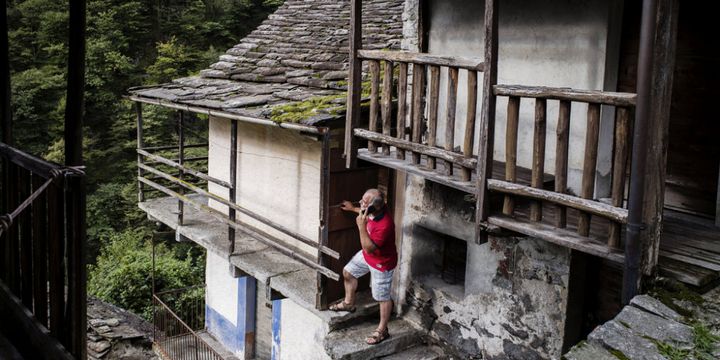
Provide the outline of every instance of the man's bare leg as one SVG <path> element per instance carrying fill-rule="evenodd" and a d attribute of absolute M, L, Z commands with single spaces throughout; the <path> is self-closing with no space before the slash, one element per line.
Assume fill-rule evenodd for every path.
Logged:
<path fill-rule="evenodd" d="M 351 274 L 345 270 L 343 270 L 344 285 L 345 291 L 345 297 L 344 301 L 346 304 L 351 306 L 355 304 L 355 299 L 356 291 L 358 284 L 358 280 Z"/>
<path fill-rule="evenodd" d="M 387 325 L 389 321 L 392 310 L 393 304 L 393 300 L 383 301 L 379 302 L 380 312 L 380 322 L 378 328 L 380 332 L 387 330 Z"/>

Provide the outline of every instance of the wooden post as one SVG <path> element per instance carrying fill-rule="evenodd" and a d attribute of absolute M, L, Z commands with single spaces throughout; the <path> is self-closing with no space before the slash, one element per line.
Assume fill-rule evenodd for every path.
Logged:
<path fill-rule="evenodd" d="M 556 131 L 556 151 L 555 174 L 555 192 L 562 193 L 567 193 L 567 187 L 568 163 L 569 149 L 570 119 L 571 107 L 571 101 L 562 100 L 559 105 L 559 110 L 558 121 Z M 556 206 L 555 226 L 559 228 L 565 228 L 567 224 L 567 209 L 563 206 Z"/>
<path fill-rule="evenodd" d="M 458 80 L 459 72 L 457 68 L 449 67 L 448 72 L 447 101 L 446 110 L 445 149 L 446 150 L 452 152 L 454 151 L 454 142 L 455 124 L 457 100 Z M 445 161 L 444 165 L 445 169 L 444 175 L 448 176 L 453 176 L 453 163 L 451 162 Z"/>
<path fill-rule="evenodd" d="M 33 284 L 32 259 L 32 230 L 31 215 L 30 211 L 26 210 L 19 215 L 16 225 L 20 232 L 20 257 L 21 283 L 21 292 L 18 297 L 21 298 L 23 305 L 28 309 L 32 309 L 32 288 Z M 21 202 L 29 197 L 31 193 L 31 174 L 29 170 L 20 168 L 17 180 L 19 184 L 20 196 Z"/>
<path fill-rule="evenodd" d="M 413 76 L 412 99 L 412 132 L 411 141 L 415 143 L 421 143 L 423 122 L 424 108 L 425 70 L 425 66 L 420 64 L 413 64 Z M 421 159 L 421 153 L 412 152 L 412 159 L 414 164 L 419 164 Z"/>
<path fill-rule="evenodd" d="M 238 142 L 237 137 L 238 127 L 237 120 L 231 120 L 230 149 L 230 178 L 229 199 L 233 204 L 237 204 L 237 162 Z M 229 225 L 228 230 L 229 252 L 230 256 L 234 253 L 235 245 L 235 228 Z M 236 222 L 236 211 L 233 207 L 228 207 L 228 211 L 229 221 Z"/>
<path fill-rule="evenodd" d="M 641 252 L 641 272 L 646 275 L 654 274 L 656 268 L 662 231 L 662 223 L 664 202 L 670 110 L 675 62 L 679 0 L 657 0 L 657 13 L 653 16 L 655 28 L 652 67 L 652 84 L 650 88 L 650 96 L 647 139 L 647 157 L 644 169 L 645 178 L 642 217 L 646 230 L 641 232 L 640 238 Z M 638 90 L 638 101 L 641 96 Z"/>
<path fill-rule="evenodd" d="M 362 48 L 362 0 L 351 0 L 351 10 L 349 40 L 349 62 L 348 93 L 345 134 L 345 154 L 347 168 L 355 168 L 357 161 L 357 153 L 358 145 L 353 136 L 353 131 L 358 125 L 361 116 L 360 107 L 362 87 L 361 81 L 362 71 L 362 62 L 357 56 L 357 51 Z"/>
<path fill-rule="evenodd" d="M 488 241 L 488 235 L 486 228 L 490 210 L 489 206 L 490 202 L 487 180 L 492 177 L 493 152 L 494 148 L 494 135 L 496 100 L 492 87 L 497 83 L 498 23 L 498 0 L 485 0 L 485 9 L 484 26 L 485 64 L 483 86 L 483 97 L 482 112 L 479 141 L 479 149 L 477 170 L 478 174 L 477 178 L 476 233 L 476 243 L 483 243 Z"/>
<path fill-rule="evenodd" d="M 623 207 L 625 188 L 626 169 L 628 153 L 630 120 L 629 116 L 630 112 L 627 108 L 617 108 L 615 125 L 614 146 L 614 158 L 613 160 L 611 194 L 612 205 L 618 207 Z M 610 226 L 608 242 L 608 246 L 616 248 L 620 247 L 621 224 L 612 222 Z"/>
<path fill-rule="evenodd" d="M 184 118 L 184 112 L 179 110 L 178 110 L 176 114 L 177 115 L 178 137 L 178 164 L 182 166 L 184 165 L 185 156 L 184 151 L 185 151 Z M 180 200 L 178 200 L 178 214 L 177 216 L 178 226 L 182 226 L 184 219 L 184 213 L 183 202 Z M 178 173 L 178 179 L 183 180 L 184 171 L 181 168 Z M 178 191 L 181 195 L 185 193 L 183 187 L 179 187 Z"/>
<path fill-rule="evenodd" d="M 136 111 L 137 135 L 137 149 L 143 149 L 145 145 L 144 144 L 143 121 L 142 110 L 142 103 L 136 101 L 135 106 Z M 138 202 L 145 202 L 144 188 L 144 184 L 138 180 Z M 137 156 L 137 160 L 138 164 L 144 164 L 144 157 L 138 153 Z M 138 177 L 143 177 L 143 170 L 138 166 Z"/>
<path fill-rule="evenodd" d="M 439 102 L 440 74 L 440 67 L 436 66 L 430 66 L 430 84 L 429 82 L 430 89 L 428 123 L 428 146 L 436 147 L 437 137 L 437 126 Z M 428 156 L 428 160 L 427 165 L 429 169 L 436 169 L 436 158 Z"/>
<path fill-rule="evenodd" d="M 587 126 L 582 179 L 580 196 L 585 199 L 592 199 L 594 195 L 595 176 L 596 170 L 598 150 L 599 130 L 600 104 L 590 103 L 588 105 Z M 580 212 L 578 220 L 578 234 L 585 236 L 589 236 L 591 215 L 584 212 Z"/>
<path fill-rule="evenodd" d="M 67 176 L 68 185 L 66 193 L 66 206 L 67 256 L 68 280 L 67 293 L 68 301 L 66 330 L 68 328 L 66 347 L 75 357 L 82 359 L 86 358 L 86 329 L 87 325 L 86 314 L 86 267 L 85 263 L 86 237 L 86 196 L 83 176 Z M 69 44 L 64 136 L 65 144 L 65 165 L 70 166 L 83 166 L 83 119 L 85 80 L 85 46 L 86 0 L 69 1 Z"/>
<path fill-rule="evenodd" d="M 330 134 L 329 129 L 322 136 L 321 171 L 320 178 L 319 201 L 319 217 L 318 240 L 318 246 L 317 257 L 318 265 L 325 267 L 327 262 L 321 248 L 329 245 L 329 209 L 330 187 L 329 183 L 330 173 Z M 328 279 L 320 273 L 317 273 L 317 283 L 316 306 L 318 310 L 326 309 L 328 305 L 328 295 L 326 291 Z"/>
<path fill-rule="evenodd" d="M 520 97 L 512 96 L 508 98 L 507 117 L 506 131 L 505 152 L 506 161 L 505 168 L 505 180 L 514 184 L 517 180 L 516 172 L 517 158 L 518 125 L 519 121 Z M 515 201 L 513 196 L 506 194 L 504 197 L 503 214 L 512 216 L 514 212 Z"/>
<path fill-rule="evenodd" d="M 467 112 L 464 137 L 462 150 L 464 155 L 469 158 L 473 156 L 473 151 L 475 135 L 475 126 L 477 110 L 477 94 L 478 76 L 476 71 L 469 70 L 468 75 Z M 472 170 L 467 168 L 462 168 L 461 180 L 470 182 Z"/>
<path fill-rule="evenodd" d="M 531 182 L 532 187 L 541 189 L 543 187 L 545 156 L 546 130 L 546 99 L 537 98 L 535 101 L 535 117 L 533 145 L 533 160 Z M 531 211 L 530 218 L 534 221 L 542 221 L 542 201 L 533 201 L 531 204 Z"/>
<path fill-rule="evenodd" d="M 2 101 L 2 106 L 0 106 L 0 131 L 2 131 L 2 142 L 8 145 L 12 145 L 12 119 L 11 96 L 11 80 L 10 75 L 9 52 L 7 9 L 7 4 L 0 9 L 0 50 L 2 50 L 2 55 L 0 55 L 0 101 Z"/>
<path fill-rule="evenodd" d="M 397 137 L 402 140 L 405 140 L 406 127 L 407 123 L 407 96 L 408 64 L 400 61 L 399 66 L 398 93 L 397 131 Z M 397 151 L 396 155 L 398 159 L 405 160 L 405 151 L 397 147 L 396 151 Z"/>
<path fill-rule="evenodd" d="M 380 67 L 379 61 L 375 60 L 369 60 L 368 62 L 371 80 L 370 106 L 369 123 L 369 130 L 373 132 L 377 132 L 378 118 L 378 114 L 380 109 L 379 102 L 379 89 Z M 371 153 L 377 153 L 377 144 L 371 141 L 368 141 L 368 151 Z"/>
<path fill-rule="evenodd" d="M 65 242 L 62 219 L 65 219 L 65 211 L 63 201 L 63 191 L 64 183 L 63 178 L 59 178 L 53 185 L 48 188 L 48 215 L 49 221 L 48 256 L 49 262 L 48 266 L 49 278 L 49 302 L 50 306 L 49 317 L 51 335 L 60 340 L 62 333 L 62 324 L 66 321 L 64 309 L 65 309 L 65 269 L 63 265 Z"/>
<path fill-rule="evenodd" d="M 393 62 L 389 61 L 384 61 L 384 67 L 383 82 L 381 111 L 382 115 L 382 129 L 383 135 L 390 136 L 392 127 L 391 120 L 392 113 L 393 91 L 392 87 L 393 79 L 393 71 L 394 69 Z M 387 145 L 382 145 L 383 155 L 390 155 L 390 147 Z"/>

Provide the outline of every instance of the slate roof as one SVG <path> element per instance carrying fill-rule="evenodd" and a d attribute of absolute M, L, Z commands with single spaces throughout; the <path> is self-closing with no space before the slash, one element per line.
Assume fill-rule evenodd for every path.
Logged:
<path fill-rule="evenodd" d="M 350 14 L 350 0 L 287 0 L 257 28 L 219 58 L 210 68 L 200 71 L 200 75 L 173 80 L 171 83 L 129 89 L 130 94 L 137 97 L 224 111 L 242 115 L 270 119 L 273 107 L 318 96 L 340 95 L 345 91 L 348 72 L 348 53 Z M 403 0 L 364 0 L 363 5 L 363 48 L 399 50 L 402 37 L 402 26 Z M 301 122 L 305 124 L 316 125 L 337 115 L 320 113 Z M 338 101 L 340 107 L 345 101 Z"/>

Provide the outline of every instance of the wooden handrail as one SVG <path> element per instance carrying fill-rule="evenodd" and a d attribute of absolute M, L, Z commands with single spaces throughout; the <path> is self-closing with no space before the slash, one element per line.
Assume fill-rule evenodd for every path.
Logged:
<path fill-rule="evenodd" d="M 256 228 L 246 224 L 240 224 L 227 219 L 226 215 L 206 205 L 194 201 L 188 197 L 171 190 L 157 183 L 143 177 L 138 177 L 138 181 L 143 183 L 179 200 L 180 200 L 200 211 L 206 212 L 218 220 L 244 234 L 262 243 L 271 247 L 275 250 L 315 270 L 321 274 L 336 281 L 340 279 L 340 275 L 323 266 L 321 266 L 311 260 L 287 247 L 275 241 L 271 240 L 273 237 Z"/>
<path fill-rule="evenodd" d="M 157 155 L 153 154 L 141 149 L 137 149 L 137 153 L 148 158 L 152 160 L 172 167 L 193 175 L 197 177 L 217 184 L 225 187 L 229 189 L 232 188 L 232 185 L 226 181 L 215 178 L 198 171 L 191 169 L 181 165 L 176 162 L 170 160 Z"/>
<path fill-rule="evenodd" d="M 495 96 L 513 96 L 529 98 L 537 98 L 559 100 L 563 100 L 626 107 L 634 107 L 637 95 L 633 93 L 614 92 L 587 90 L 580 90 L 569 88 L 550 87 L 515 85 L 506 85 L 496 85 L 492 88 Z"/>
<path fill-rule="evenodd" d="M 33 174 L 38 175 L 46 179 L 53 177 L 53 171 L 62 168 L 62 166 L 29 154 L 15 148 L 4 143 L 0 142 L 0 155 L 19 166 L 32 172 Z"/>
<path fill-rule="evenodd" d="M 566 194 L 536 188 L 500 180 L 492 179 L 488 179 L 488 188 L 492 191 L 521 196 L 533 199 L 542 200 L 569 207 L 607 218 L 620 223 L 626 223 L 628 214 L 626 209 L 609 205 L 603 203 Z"/>
<path fill-rule="evenodd" d="M 294 232 L 266 218 L 225 199 L 220 196 L 204 190 L 201 188 L 183 180 L 153 168 L 144 164 L 137 164 L 140 168 L 178 185 L 182 186 L 201 195 L 212 199 L 226 206 L 228 206 L 258 221 L 307 245 L 315 247 L 317 243 L 309 238 Z M 336 251 L 325 246 L 323 246 L 319 249 L 324 253 L 336 259 L 340 259 L 340 254 Z"/>
<path fill-rule="evenodd" d="M 358 58 L 366 60 L 382 60 L 407 63 L 438 66 L 462 69 L 473 71 L 484 71 L 484 64 L 482 59 L 478 58 L 454 56 L 446 56 L 403 51 L 362 50 L 358 50 Z"/>
<path fill-rule="evenodd" d="M 437 158 L 453 163 L 465 168 L 471 169 L 475 169 L 477 165 L 477 159 L 465 157 L 464 155 L 440 148 L 430 146 L 406 140 L 403 140 L 389 136 L 363 129 L 354 129 L 354 135 L 364 139 L 381 143 L 396 147 L 400 149 L 407 150 Z"/>

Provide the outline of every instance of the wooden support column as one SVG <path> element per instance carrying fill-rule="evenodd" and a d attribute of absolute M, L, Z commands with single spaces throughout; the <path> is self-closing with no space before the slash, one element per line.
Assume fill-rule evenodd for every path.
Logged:
<path fill-rule="evenodd" d="M 329 211 L 330 185 L 330 133 L 328 128 L 322 136 L 321 171 L 320 178 L 319 201 L 319 219 L 317 260 L 319 265 L 323 267 L 329 262 L 322 250 L 323 247 L 327 247 L 329 243 Z M 318 272 L 317 277 L 316 309 L 321 310 L 326 309 L 328 305 L 327 278 Z"/>
<path fill-rule="evenodd" d="M 487 222 L 490 210 L 489 206 L 490 200 L 487 180 L 492 177 L 492 167 L 493 161 L 496 97 L 493 92 L 493 87 L 497 82 L 498 23 L 498 0 L 485 0 L 484 34 L 484 47 L 485 45 L 482 114 L 480 128 L 478 161 L 477 170 L 478 174 L 477 178 L 476 233 L 476 243 L 486 243 L 488 239 Z"/>
<path fill-rule="evenodd" d="M 238 125 L 237 120 L 231 120 L 230 149 L 230 177 L 229 181 L 230 185 L 229 192 L 229 196 L 228 200 L 233 204 L 237 204 L 237 164 L 238 140 L 237 142 Z M 231 256 L 234 252 L 235 246 L 235 228 L 229 225 L 228 230 L 229 253 Z M 229 220 L 234 223 L 236 220 L 236 210 L 232 207 L 228 207 L 228 212 Z"/>
<path fill-rule="evenodd" d="M 87 297 L 86 286 L 86 197 L 84 176 L 67 176 L 66 205 L 67 263 L 68 275 L 66 322 L 66 348 L 77 358 L 82 359 L 86 358 L 86 310 Z M 65 165 L 70 166 L 83 166 L 83 133 L 85 74 L 85 44 L 86 0 L 69 1 L 69 44 L 64 136 L 65 144 Z"/>
<path fill-rule="evenodd" d="M 360 107 L 362 87 L 361 81 L 362 71 L 362 61 L 358 58 L 357 53 L 362 47 L 362 0 L 351 0 L 351 16 L 349 38 L 349 67 L 347 108 L 345 134 L 345 154 L 347 168 L 354 168 L 357 163 L 357 153 L 358 145 L 353 135 L 353 130 L 358 126 L 361 114 Z"/>
<path fill-rule="evenodd" d="M 185 158 L 184 154 L 185 150 L 185 139 L 184 128 L 185 124 L 184 119 L 184 112 L 179 110 L 177 113 L 178 139 L 178 164 L 182 166 L 184 165 Z M 178 226 L 182 226 L 184 219 L 184 211 L 183 202 L 180 200 L 178 200 L 178 214 L 177 216 Z M 178 173 L 178 178 L 182 181 L 184 177 L 184 172 L 181 168 Z M 184 189 L 181 185 L 177 191 L 182 195 L 185 193 Z"/>
<path fill-rule="evenodd" d="M 657 0 L 657 11 L 654 17 L 655 23 L 652 76 L 650 91 L 647 143 L 647 158 L 644 169 L 645 185 L 645 190 L 643 202 L 643 222 L 647 229 L 641 233 L 641 272 L 646 275 L 654 274 L 657 263 L 662 227 L 667 160 L 668 138 L 673 80 L 675 65 L 676 43 L 679 0 Z"/>

